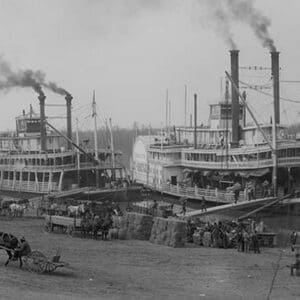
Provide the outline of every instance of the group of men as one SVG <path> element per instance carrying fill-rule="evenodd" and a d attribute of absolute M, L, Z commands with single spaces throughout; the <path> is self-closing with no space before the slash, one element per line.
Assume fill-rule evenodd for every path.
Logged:
<path fill-rule="evenodd" d="M 245 229 L 243 229 L 239 228 L 237 232 L 237 239 L 236 237 L 237 245 L 237 251 L 249 253 L 252 247 L 254 253 L 260 253 L 259 244 L 259 240 L 258 235 L 256 230 L 252 233 L 249 232 Z"/>

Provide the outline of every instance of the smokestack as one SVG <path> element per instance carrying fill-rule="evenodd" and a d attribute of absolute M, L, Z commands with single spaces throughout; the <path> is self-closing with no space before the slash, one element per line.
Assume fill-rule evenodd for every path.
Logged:
<path fill-rule="evenodd" d="M 41 145 L 41 151 L 46 151 L 46 135 L 45 118 L 45 100 L 46 98 L 44 94 L 42 93 L 40 93 L 38 97 L 40 106 L 40 127 Z"/>
<path fill-rule="evenodd" d="M 196 150 L 197 146 L 197 94 L 194 94 L 194 147 Z"/>
<path fill-rule="evenodd" d="M 232 139 L 231 146 L 234 147 L 238 147 L 239 143 L 239 96 L 232 84 L 232 101 L 231 105 L 232 117 Z M 237 88 L 239 88 L 239 50 L 232 50 L 230 51 L 231 59 L 231 76 L 233 81 Z"/>
<path fill-rule="evenodd" d="M 67 136 L 71 141 L 72 139 L 72 121 L 71 108 L 71 104 L 73 97 L 69 94 L 68 93 L 65 97 L 67 109 Z M 68 149 L 71 150 L 72 148 L 72 143 L 68 141 Z"/>
<path fill-rule="evenodd" d="M 273 83 L 273 94 L 274 98 L 275 124 L 280 124 L 280 97 L 279 78 L 279 52 L 275 51 L 272 51 L 271 54 L 271 64 Z"/>

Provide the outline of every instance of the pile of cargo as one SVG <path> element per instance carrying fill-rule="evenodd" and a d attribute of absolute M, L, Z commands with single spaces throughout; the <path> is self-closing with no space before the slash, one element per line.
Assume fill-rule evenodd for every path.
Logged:
<path fill-rule="evenodd" d="M 127 212 L 125 215 L 114 220 L 114 224 L 118 230 L 118 237 L 121 239 L 130 239 L 145 240 L 149 240 L 151 232 L 153 220 L 153 217 L 149 215 L 136 213 L 132 212 Z"/>
<path fill-rule="evenodd" d="M 184 247 L 186 243 L 187 231 L 187 223 L 181 220 L 173 218 L 169 218 L 153 217 L 149 215 L 132 212 L 128 212 L 124 214 L 124 216 L 119 217 L 113 216 L 113 229 L 110 230 L 110 237 L 113 238 L 126 239 L 149 240 L 153 243 L 164 245 L 172 247 Z"/>
<path fill-rule="evenodd" d="M 156 217 L 153 224 L 151 233 L 150 242 L 164 245 L 172 247 L 184 247 L 186 243 L 186 237 L 187 233 L 186 222 L 184 221 L 172 218 L 167 219 L 165 218 Z"/>

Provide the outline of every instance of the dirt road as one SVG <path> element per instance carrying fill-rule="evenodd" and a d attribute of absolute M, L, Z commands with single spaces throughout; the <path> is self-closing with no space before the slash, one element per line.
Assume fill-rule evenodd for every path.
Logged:
<path fill-rule="evenodd" d="M 202 248 L 190 246 L 182 249 L 175 249 L 139 241 L 123 241 L 117 240 L 104 242 L 78 238 L 72 238 L 62 234 L 50 234 L 43 231 L 43 220 L 29 219 L 25 220 L 8 221 L 0 220 L 0 231 L 10 232 L 20 237 L 24 235 L 30 243 L 33 249 L 41 251 L 49 257 L 53 256 L 59 247 L 62 251 L 62 260 L 69 262 L 72 269 L 61 269 L 50 275 L 40 275 L 19 269 L 17 262 L 12 262 L 8 267 L 4 267 L 6 256 L 5 252 L 0 252 L 0 299 L 154 299 L 267 299 L 277 261 L 281 250 L 283 251 L 278 273 L 276 277 L 270 299 L 300 299 L 300 277 L 291 277 L 286 266 L 294 260 L 293 255 L 289 249 L 263 249 L 263 253 L 258 255 L 252 254 L 238 253 L 233 249 L 226 250 L 222 249 Z"/>

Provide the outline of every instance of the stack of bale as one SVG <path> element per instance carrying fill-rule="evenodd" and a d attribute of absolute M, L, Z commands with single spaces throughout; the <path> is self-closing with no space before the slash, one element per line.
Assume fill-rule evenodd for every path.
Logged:
<path fill-rule="evenodd" d="M 184 247 L 186 242 L 187 232 L 187 223 L 181 220 L 169 218 L 169 219 L 164 218 L 156 217 L 153 224 L 151 233 L 150 242 L 160 244 L 166 245 L 172 247 Z"/>
<path fill-rule="evenodd" d="M 202 243 L 204 245 L 202 246 L 209 247 L 211 246 L 212 240 L 211 232 L 207 231 L 204 232 Z"/>
<path fill-rule="evenodd" d="M 118 239 L 119 237 L 119 233 L 122 223 L 122 216 L 112 216 L 113 224 L 112 228 L 109 229 L 109 233 L 108 235 L 110 239 Z"/>
<path fill-rule="evenodd" d="M 132 212 L 128 212 L 123 216 L 121 220 L 119 220 L 119 226 L 118 235 L 120 239 L 130 239 L 145 240 L 149 240 L 153 221 L 153 217 L 149 215 L 141 214 Z"/>
<path fill-rule="evenodd" d="M 193 239 L 193 243 L 197 245 L 202 245 L 202 237 L 201 232 L 198 231 L 194 233 L 192 237 Z"/>

